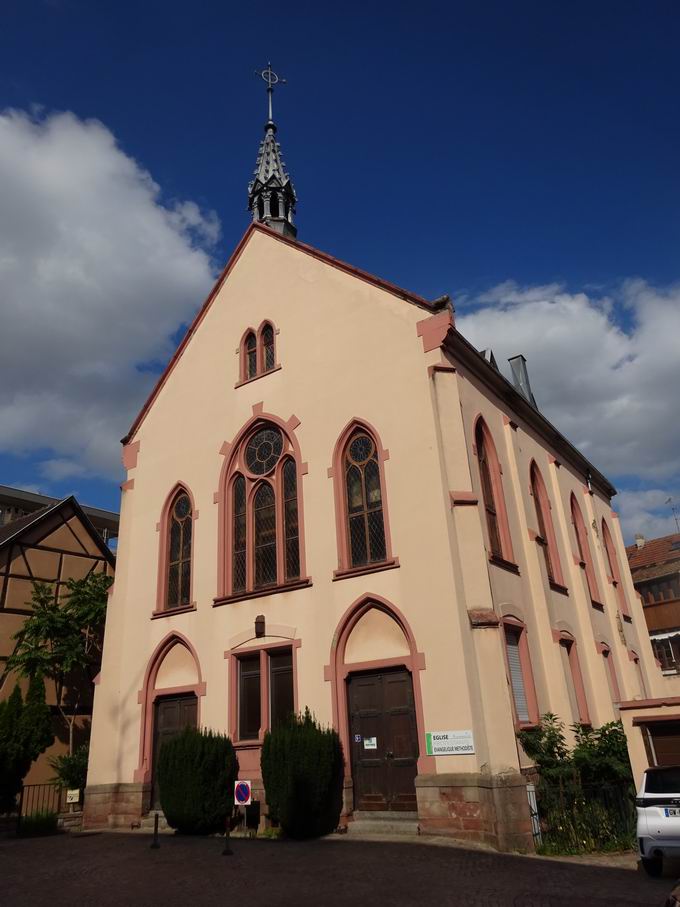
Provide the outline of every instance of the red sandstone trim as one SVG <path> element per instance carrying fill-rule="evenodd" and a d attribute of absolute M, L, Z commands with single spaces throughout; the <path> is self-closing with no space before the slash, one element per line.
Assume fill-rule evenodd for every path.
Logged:
<path fill-rule="evenodd" d="M 606 668 L 609 672 L 610 677 L 612 684 L 612 688 L 614 695 L 614 702 L 619 703 L 621 699 L 620 689 L 612 649 L 607 643 L 601 642 L 595 642 L 596 650 L 604 657 L 606 664 Z"/>
<path fill-rule="evenodd" d="M 178 608 L 166 609 L 152 612 L 151 617 L 152 620 L 169 617 L 180 614 L 192 612 L 197 610 L 197 606 L 196 602 L 193 602 L 189 605 Z"/>
<path fill-rule="evenodd" d="M 177 481 L 165 500 L 157 528 L 159 532 L 159 548 L 157 572 L 157 587 L 156 602 L 152 617 L 157 616 L 164 612 L 173 610 L 166 608 L 167 597 L 169 532 L 170 509 L 177 495 L 181 492 L 186 493 L 190 500 L 192 517 L 191 553 L 190 558 L 190 597 L 191 606 L 180 609 L 174 609 L 174 614 L 181 610 L 193 610 L 196 606 L 193 594 L 194 570 L 195 522 L 198 518 L 198 513 L 192 493 L 185 482 Z"/>
<path fill-rule="evenodd" d="M 506 675 L 512 704 L 514 721 L 517 729 L 523 729 L 535 726 L 540 722 L 540 716 L 528 643 L 526 626 L 524 622 L 513 616 L 504 616 L 502 620 L 503 627 L 510 626 L 520 629 L 519 644 L 519 656 L 525 691 L 529 721 L 520 721 L 517 714 L 507 654 L 507 642 L 504 638 L 503 650 Z"/>
<path fill-rule="evenodd" d="M 453 314 L 449 308 L 439 313 L 416 323 L 417 336 L 422 338 L 424 354 L 442 346 L 449 331 L 454 328 L 454 321 Z"/>
<path fill-rule="evenodd" d="M 354 267 L 312 247 L 277 233 L 262 224 L 256 222 L 250 224 L 176 350 L 133 423 L 123 442 L 125 444 L 131 441 L 183 352 L 203 320 L 227 277 L 238 261 L 253 234 L 258 231 L 273 239 L 386 291 L 391 294 L 431 312 L 439 312 L 440 306 L 369 273 Z"/>
<path fill-rule="evenodd" d="M 644 709 L 669 706 L 680 706 L 680 696 L 678 697 L 672 697 L 652 698 L 640 700 L 624 701 L 619 704 L 620 710 L 639 709 Z"/>
<path fill-rule="evenodd" d="M 469 609 L 467 613 L 471 627 L 476 628 L 497 628 L 502 621 L 493 609 Z"/>
<path fill-rule="evenodd" d="M 372 438 L 377 452 L 380 478 L 384 530 L 385 536 L 386 558 L 380 563 L 384 565 L 398 566 L 398 559 L 393 555 L 384 464 L 389 458 L 389 450 L 383 448 L 380 436 L 375 428 L 366 420 L 356 417 L 349 421 L 340 434 L 334 446 L 331 466 L 326 473 L 333 480 L 338 566 L 334 574 L 334 578 L 342 578 L 344 574 L 354 570 L 351 564 L 345 503 L 346 499 L 343 460 L 347 445 L 353 433 L 357 430 L 365 431 Z"/>
<path fill-rule="evenodd" d="M 642 717 L 634 717 L 632 721 L 633 726 L 645 726 L 649 724 L 655 724 L 664 723 L 672 721 L 680 721 L 680 713 L 660 716 L 650 716 L 646 718 Z"/>
<path fill-rule="evenodd" d="M 272 368 L 264 372 L 257 374 L 251 378 L 243 379 L 245 380 L 239 380 L 234 386 L 235 389 L 243 386 L 247 384 L 250 384 L 259 379 L 278 371 L 282 369 L 282 365 L 277 365 Z"/>
<path fill-rule="evenodd" d="M 602 520 L 602 532 L 605 550 L 612 575 L 612 580 L 615 587 L 620 610 L 623 617 L 630 618 L 630 613 L 626 596 L 622 581 L 616 549 L 608 526 L 604 517 Z"/>
<path fill-rule="evenodd" d="M 333 636 L 328 665 L 324 667 L 324 680 L 331 683 L 333 724 L 340 736 L 345 754 L 345 778 L 351 777 L 348 711 L 346 692 L 346 681 L 349 673 L 398 666 L 403 666 L 411 673 L 413 686 L 419 749 L 418 774 L 435 772 L 435 757 L 421 754 L 425 728 L 422 697 L 419 672 L 425 669 L 425 656 L 418 651 L 411 628 L 402 613 L 392 604 L 381 596 L 366 594 L 357 599 L 347 610 L 341 619 Z M 352 631 L 361 618 L 373 608 L 380 610 L 397 622 L 408 643 L 410 655 L 401 657 L 358 663 L 345 664 L 346 645 Z"/>
<path fill-rule="evenodd" d="M 571 633 L 561 630 L 553 629 L 552 633 L 554 641 L 567 647 L 568 658 L 572 676 L 572 681 L 576 698 L 579 717 L 581 723 L 591 725 L 584 683 L 577 650 L 577 644 L 575 639 Z"/>
<path fill-rule="evenodd" d="M 127 472 L 128 471 L 136 467 L 137 463 L 140 446 L 140 441 L 136 441 L 123 446 L 121 458 L 123 466 Z"/>
<path fill-rule="evenodd" d="M 125 491 L 130 491 L 134 489 L 135 480 L 134 479 L 129 479 L 120 484 L 120 490 L 124 492 Z"/>
<path fill-rule="evenodd" d="M 479 502 L 479 498 L 477 494 L 472 491 L 450 491 L 449 493 L 451 506 L 452 508 L 458 506 L 468 506 L 477 505 Z"/>
<path fill-rule="evenodd" d="M 333 582 L 350 578 L 384 571 L 400 567 L 400 563 L 399 558 L 394 558 L 388 561 L 376 562 L 360 567 L 355 567 L 344 570 L 335 570 L 333 573 Z"/>
<path fill-rule="evenodd" d="M 271 423 L 277 426 L 284 436 L 284 450 L 272 476 L 265 479 L 274 485 L 276 498 L 278 576 L 285 576 L 283 563 L 284 551 L 281 543 L 283 536 L 282 471 L 286 458 L 292 459 L 296 465 L 298 512 L 299 549 L 301 584 L 311 585 L 311 578 L 307 576 L 302 476 L 307 474 L 307 464 L 303 462 L 295 430 L 302 422 L 293 414 L 286 421 L 270 413 L 265 413 L 263 403 L 255 403 L 252 408 L 253 415 L 238 432 L 232 442 L 225 442 L 221 449 L 225 457 L 220 474 L 218 487 L 213 499 L 218 505 L 218 543 L 217 592 L 213 604 L 222 604 L 240 597 L 249 598 L 289 588 L 289 584 L 284 582 L 265 590 L 254 590 L 252 560 L 253 544 L 252 509 L 249 503 L 260 482 L 252 479 L 242 460 L 243 442 L 259 423 Z M 246 591 L 235 596 L 231 594 L 232 583 L 231 578 L 232 484 L 238 472 L 246 477 L 248 499 L 247 514 L 247 546 L 248 558 Z"/>
<path fill-rule="evenodd" d="M 139 763 L 132 780 L 137 783 L 147 783 L 151 781 L 152 771 L 153 716 L 155 699 L 161 696 L 194 693 L 197 698 L 197 723 L 200 727 L 200 717 L 201 697 L 206 696 L 206 684 L 202 679 L 199 659 L 195 649 L 186 637 L 180 632 L 173 630 L 165 636 L 155 649 L 147 665 L 142 689 L 138 693 L 138 701 L 142 707 L 140 730 Z M 156 689 L 155 684 L 159 669 L 166 655 L 176 645 L 183 645 L 190 653 L 195 663 L 198 680 L 196 684 L 180 687 Z"/>
<path fill-rule="evenodd" d="M 556 468 L 560 468 L 562 464 L 559 460 L 552 455 L 548 455 L 548 459 L 550 464 L 555 466 Z"/>
<path fill-rule="evenodd" d="M 484 443 L 489 463 L 489 469 L 493 493 L 493 502 L 495 506 L 503 560 L 511 564 L 515 562 L 502 482 L 502 469 L 493 438 L 484 418 L 480 413 L 474 418 L 472 436 L 475 440 L 480 427 L 484 437 Z M 475 443 L 473 450 L 473 455 L 478 456 Z M 488 537 L 488 528 L 484 519 L 485 531 Z M 483 501 L 483 487 L 479 476 L 482 493 L 481 497 Z"/>
<path fill-rule="evenodd" d="M 518 424 L 508 416 L 504 414 L 502 418 L 504 426 L 509 426 L 512 430 L 517 431 L 518 429 Z"/>
<path fill-rule="evenodd" d="M 279 594 L 309 587 L 313 585 L 310 577 L 288 583 L 265 587 L 261 589 L 248 591 L 234 595 L 229 595 L 222 597 L 217 597 L 213 599 L 213 607 L 217 607 L 247 600 Z"/>

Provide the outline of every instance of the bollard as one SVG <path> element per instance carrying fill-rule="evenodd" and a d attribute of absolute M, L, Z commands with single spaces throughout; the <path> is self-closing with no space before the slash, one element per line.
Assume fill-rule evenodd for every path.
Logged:
<path fill-rule="evenodd" d="M 159 833 L 158 834 L 159 820 L 159 815 L 156 811 L 154 818 L 154 826 L 153 839 L 151 845 L 151 849 L 156 849 L 160 848 Z"/>
<path fill-rule="evenodd" d="M 225 841 L 224 848 L 221 855 L 233 855 L 230 845 L 230 831 L 231 817 L 228 813 L 226 818 L 225 837 Z"/>

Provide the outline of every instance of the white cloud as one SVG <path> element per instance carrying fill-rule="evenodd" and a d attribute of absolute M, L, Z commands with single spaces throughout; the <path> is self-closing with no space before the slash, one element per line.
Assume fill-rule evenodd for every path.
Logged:
<path fill-rule="evenodd" d="M 491 347 L 504 371 L 506 358 L 522 352 L 527 358 L 532 387 L 541 411 L 604 473 L 611 476 L 633 475 L 652 480 L 668 480 L 680 472 L 680 408 L 677 401 L 680 384 L 680 286 L 659 290 L 639 280 L 625 282 L 614 298 L 566 292 L 558 286 L 521 288 L 509 282 L 485 294 L 482 307 L 457 318 L 457 328 L 478 348 Z"/>
<path fill-rule="evenodd" d="M 120 453 L 119 441 L 155 379 L 137 368 L 139 363 L 166 359 L 171 351 L 170 337 L 181 322 L 189 320 L 214 279 L 210 252 L 219 236 L 219 220 L 214 212 L 203 213 L 193 201 L 162 202 L 159 187 L 137 162 L 121 150 L 111 132 L 98 121 L 82 121 L 69 112 L 42 118 L 11 110 L 0 114 L 0 286 L 2 290 L 2 327 L 0 331 L 0 451 L 18 454 L 47 449 L 52 452 L 39 469 L 50 480 L 86 474 L 117 475 Z"/>
<path fill-rule="evenodd" d="M 658 489 L 649 489 L 640 491 L 622 491 L 617 499 L 617 505 L 621 520 L 622 531 L 627 541 L 631 541 L 636 533 L 640 533 L 649 539 L 667 535 L 677 532 L 677 528 L 670 504 L 668 504 L 669 495 L 666 490 Z M 680 501 L 680 496 L 676 496 L 675 500 Z"/>

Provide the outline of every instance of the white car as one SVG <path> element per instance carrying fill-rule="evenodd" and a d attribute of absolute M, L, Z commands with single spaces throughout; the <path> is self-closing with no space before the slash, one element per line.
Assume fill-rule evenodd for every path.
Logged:
<path fill-rule="evenodd" d="M 661 876 L 663 869 L 663 862 L 665 857 L 680 857 L 680 766 L 649 768 L 644 772 L 641 786 L 636 798 L 637 816 L 637 839 L 642 864 L 647 873 L 652 876 Z"/>

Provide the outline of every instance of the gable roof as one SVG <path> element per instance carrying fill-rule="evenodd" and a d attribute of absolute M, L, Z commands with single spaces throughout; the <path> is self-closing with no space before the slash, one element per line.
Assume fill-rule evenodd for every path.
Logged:
<path fill-rule="evenodd" d="M 253 234 L 259 232 L 363 281 L 379 288 L 404 301 L 414 305 L 430 313 L 439 312 L 449 304 L 449 297 L 445 296 L 435 301 L 431 301 L 340 260 L 311 246 L 290 237 L 278 233 L 261 223 L 253 222 L 248 228 L 178 346 L 121 443 L 126 444 L 132 440 L 146 415 L 195 332 L 208 311 L 230 272 L 237 262 Z"/>
<path fill-rule="evenodd" d="M 627 547 L 626 551 L 633 578 L 637 581 L 680 571 L 680 534 L 676 533 L 655 539 L 647 540 L 642 548 L 638 548 L 636 544 Z"/>
<path fill-rule="evenodd" d="M 0 551 L 10 543 L 17 541 L 31 529 L 46 521 L 49 516 L 71 508 L 106 559 L 111 566 L 115 566 L 115 556 L 106 544 L 92 522 L 74 496 L 70 496 L 57 502 L 12 521 L 0 527 Z"/>

